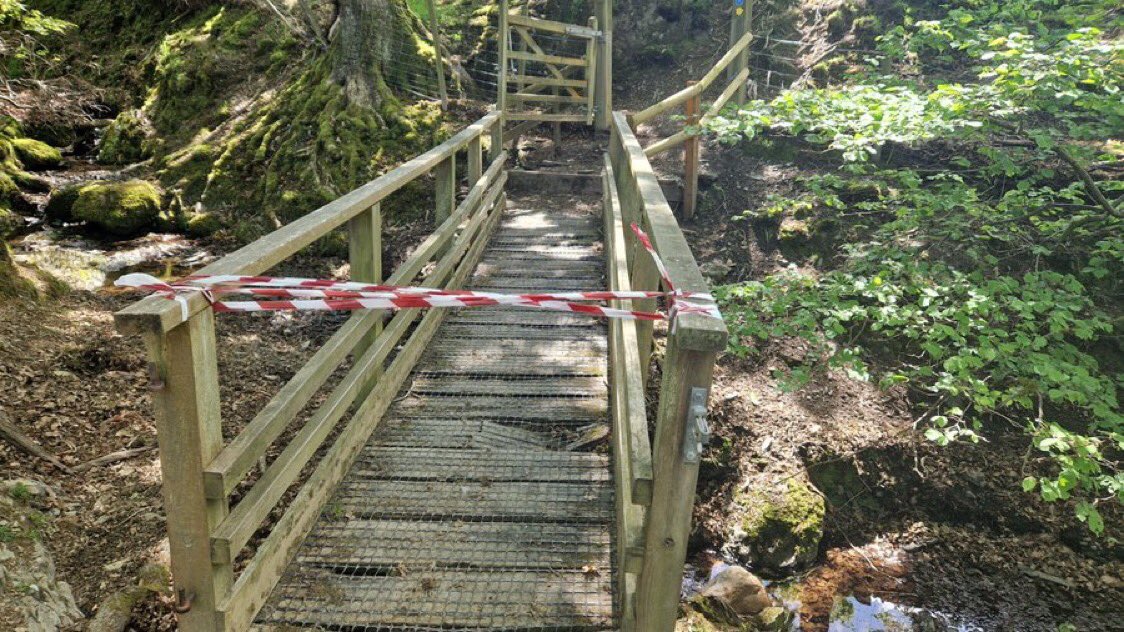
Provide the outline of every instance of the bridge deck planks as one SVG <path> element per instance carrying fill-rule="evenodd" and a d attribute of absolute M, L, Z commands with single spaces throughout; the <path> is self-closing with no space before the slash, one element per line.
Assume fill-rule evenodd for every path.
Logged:
<path fill-rule="evenodd" d="M 522 629 L 616 630 L 613 557 L 614 505 L 610 461 L 603 448 L 564 449 L 596 426 L 608 427 L 606 327 L 600 321 L 564 313 L 488 308 L 450 314 L 398 397 L 293 560 L 257 621 L 265 628 L 505 630 Z M 597 200 L 560 202 L 531 196 L 512 199 L 469 287 L 502 291 L 604 290 Z"/>

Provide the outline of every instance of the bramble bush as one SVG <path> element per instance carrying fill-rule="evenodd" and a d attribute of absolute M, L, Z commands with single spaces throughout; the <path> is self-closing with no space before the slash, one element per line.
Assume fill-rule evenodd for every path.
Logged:
<path fill-rule="evenodd" d="M 762 279 L 716 290 L 732 333 L 731 352 L 752 355 L 770 338 L 797 336 L 811 345 L 806 361 L 782 377 L 782 387 L 797 388 L 816 371 L 833 366 L 859 379 L 905 385 L 922 412 L 923 435 L 941 445 L 984 440 L 990 424 L 1006 422 L 1024 430 L 1033 448 L 1049 465 L 1047 475 L 1025 477 L 1021 486 L 1048 501 L 1072 500 L 1077 518 L 1098 534 L 1105 528 L 1098 504 L 1124 501 L 1124 475 L 1116 461 L 1124 450 L 1124 421 L 1116 394 L 1123 379 L 1104 361 L 1119 349 L 1120 279 L 1124 279 L 1124 182 L 1117 177 L 1124 129 L 1124 41 L 1096 28 L 1119 19 L 1106 2 L 1064 3 L 1047 0 L 954 2 L 938 19 L 906 21 L 880 38 L 879 46 L 887 55 L 938 73 L 957 64 L 974 66 L 978 83 L 956 83 L 896 76 L 875 67 L 851 75 L 848 85 L 791 90 L 768 102 L 756 101 L 709 122 L 705 131 L 728 143 L 753 138 L 764 132 L 797 136 L 840 152 L 839 171 L 805 176 L 793 196 L 770 196 L 763 208 L 743 215 L 755 219 L 797 216 L 830 228 L 842 254 L 816 261 L 817 269 L 793 267 Z M 887 146 L 919 146 L 940 140 L 945 168 L 887 168 L 882 154 Z"/>

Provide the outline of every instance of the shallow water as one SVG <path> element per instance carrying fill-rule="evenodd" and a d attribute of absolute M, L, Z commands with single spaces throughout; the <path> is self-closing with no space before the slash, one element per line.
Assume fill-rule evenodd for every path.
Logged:
<path fill-rule="evenodd" d="M 827 632 L 984 632 L 985 628 L 953 615 L 920 607 L 892 602 L 876 596 L 864 599 L 852 594 L 840 594 L 835 596 L 829 617 Z M 801 585 L 800 581 L 780 582 L 764 581 L 767 589 L 777 603 L 792 612 L 794 616 L 789 630 L 799 632 L 804 629 L 801 620 Z M 725 562 L 717 562 L 706 573 L 691 565 L 686 565 L 682 586 L 682 598 L 688 599 L 701 591 L 707 581 L 729 565 Z"/>
<path fill-rule="evenodd" d="M 171 278 L 183 270 L 196 268 L 215 258 L 195 242 L 180 235 L 166 234 L 150 234 L 134 240 L 114 242 L 103 242 L 73 235 L 55 228 L 46 228 L 18 239 L 10 243 L 14 259 L 22 264 L 31 265 L 51 275 L 73 289 L 93 291 L 112 283 L 117 277 L 130 272 L 144 272 L 163 278 Z"/>

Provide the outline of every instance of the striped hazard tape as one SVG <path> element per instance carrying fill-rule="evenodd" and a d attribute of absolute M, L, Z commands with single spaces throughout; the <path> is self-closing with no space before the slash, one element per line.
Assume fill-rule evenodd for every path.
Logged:
<path fill-rule="evenodd" d="M 590 316 L 652 321 L 674 319 L 676 314 L 695 313 L 721 318 L 712 296 L 706 293 L 680 292 L 674 288 L 666 269 L 643 231 L 633 224 L 633 230 L 655 261 L 667 291 L 608 291 L 511 294 L 465 290 L 381 285 L 350 281 L 279 277 L 222 275 L 194 275 L 169 283 L 147 274 L 135 273 L 122 276 L 114 284 L 164 296 L 180 302 L 186 319 L 188 315 L 187 294 L 201 293 L 216 312 L 310 311 L 384 310 L 508 306 L 585 314 Z M 667 313 L 621 309 L 586 303 L 619 300 L 639 300 L 665 297 L 670 305 Z M 251 296 L 254 300 L 220 300 L 216 297 Z"/>

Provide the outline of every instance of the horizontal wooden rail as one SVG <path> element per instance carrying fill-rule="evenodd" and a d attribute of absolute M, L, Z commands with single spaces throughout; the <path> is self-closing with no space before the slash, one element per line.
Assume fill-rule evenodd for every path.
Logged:
<path fill-rule="evenodd" d="M 609 323 L 610 365 L 610 406 L 612 413 L 614 479 L 616 483 L 617 585 L 621 607 L 621 630 L 635 630 L 635 593 L 637 576 L 642 569 L 644 550 L 644 527 L 647 505 L 651 504 L 652 482 L 652 455 L 649 437 L 645 394 L 634 322 L 613 318 Z M 604 237 L 609 285 L 613 291 L 629 291 L 631 287 L 628 270 L 628 251 L 625 233 L 625 225 L 611 161 L 606 155 L 603 176 Z M 612 306 L 627 309 L 623 302 L 617 300 Z"/>
<path fill-rule="evenodd" d="M 739 89 L 743 89 L 750 73 L 749 68 L 741 70 L 714 102 L 705 114 L 700 118 L 699 125 L 704 124 L 716 117 L 726 105 L 737 93 Z M 645 148 L 645 155 L 650 158 L 681 145 L 691 136 L 685 129 L 673 135 L 655 143 Z"/>
<path fill-rule="evenodd" d="M 512 83 L 530 86 L 533 88 L 542 87 L 572 87 L 579 88 L 586 87 L 587 83 L 585 80 L 575 79 L 562 79 L 550 77 L 531 76 L 521 75 L 512 77 Z"/>
<path fill-rule="evenodd" d="M 587 98 L 582 96 L 543 94 L 525 93 L 513 93 L 508 95 L 509 99 L 514 101 L 533 102 L 556 103 L 584 104 Z"/>
<path fill-rule="evenodd" d="M 519 51 L 509 51 L 508 55 L 509 59 L 520 60 L 562 66 L 573 66 L 584 67 L 588 65 L 588 61 L 583 58 L 578 58 Z"/>
<path fill-rule="evenodd" d="M 728 333 L 722 320 L 696 313 L 679 313 L 669 328 L 662 363 L 659 401 L 652 444 L 652 500 L 645 513 L 639 576 L 632 582 L 625 563 L 619 588 L 625 601 L 623 629 L 667 631 L 674 629 L 681 585 L 681 573 L 686 556 L 699 463 L 697 444 L 702 442 L 704 414 L 717 354 L 724 349 Z M 663 261 L 671 284 L 675 290 L 706 293 L 710 291 L 626 115 L 618 111 L 613 114 L 607 169 L 612 178 L 623 224 L 638 223 L 648 234 L 653 246 Z M 644 374 L 652 344 L 652 328 L 634 322 L 636 341 L 610 339 L 613 369 L 625 361 L 624 370 Z M 629 284 L 633 290 L 672 289 L 662 282 L 645 252 L 634 246 L 628 253 Z M 632 404 L 616 399 L 638 388 L 615 380 L 614 414 L 630 415 Z M 618 455 L 634 460 L 634 448 L 626 444 L 629 429 L 619 426 L 614 445 Z M 621 265 L 615 261 L 620 250 L 625 249 L 606 227 L 607 248 L 613 251 L 610 280 L 620 275 Z M 626 551 L 636 536 L 622 530 L 617 535 Z M 618 506 L 618 519 L 630 525 L 627 507 Z M 628 497 L 631 490 L 618 485 L 618 495 Z M 616 217 L 611 202 L 607 202 L 608 212 Z M 636 351 L 634 360 L 628 348 Z M 618 468 L 618 475 L 629 475 Z M 642 300 L 637 307 L 646 308 Z"/>
<path fill-rule="evenodd" d="M 746 33 L 738 41 L 697 83 L 631 116 L 630 120 L 633 125 L 639 125 L 668 111 L 682 105 L 689 99 L 705 91 L 711 84 L 749 45 L 752 40 L 752 33 Z"/>
<path fill-rule="evenodd" d="M 380 312 L 364 311 L 352 316 L 281 389 L 277 394 L 204 470 L 204 483 L 207 496 L 211 498 L 225 498 L 252 468 L 270 445 L 303 408 L 360 340 L 383 316 Z M 451 239 L 461 222 L 476 209 L 486 192 L 502 173 L 508 155 L 502 152 L 477 182 L 453 215 L 426 239 L 386 282 L 390 285 L 409 285 L 422 269 Z"/>
<path fill-rule="evenodd" d="M 308 422 L 297 434 L 222 523 L 217 526 L 211 539 L 213 563 L 230 564 L 260 526 L 335 426 L 356 400 L 372 372 L 376 371 L 389 356 L 416 315 L 408 312 L 397 313 L 387 328 L 353 365 L 346 375 Z M 472 211 L 492 209 L 502 192 L 505 178 L 501 177 L 494 181 L 483 202 L 469 207 Z M 467 244 L 485 217 L 487 212 L 477 212 L 457 243 Z M 455 261 L 467 246 L 462 246 L 447 253 L 441 262 Z M 425 281 L 431 287 L 440 287 L 444 277 Z"/>
<path fill-rule="evenodd" d="M 207 275 L 224 274 L 257 275 L 270 269 L 397 191 L 410 182 L 427 173 L 468 145 L 474 139 L 502 123 L 502 111 L 493 111 L 443 143 L 364 185 L 202 269 L 197 273 Z M 167 332 L 209 306 L 202 295 L 193 295 L 187 300 L 188 308 L 185 316 L 180 304 L 156 296 L 145 299 L 115 314 L 115 320 L 122 331 L 132 333 L 152 331 Z"/>
<path fill-rule="evenodd" d="M 590 38 L 599 37 L 601 33 L 596 29 L 544 19 L 525 16 L 515 13 L 510 13 L 507 19 L 509 24 L 553 33 Z"/>
<path fill-rule="evenodd" d="M 361 405 L 286 512 L 240 575 L 227 598 L 218 604 L 219 629 L 246 630 L 283 571 L 289 556 L 309 530 L 372 432 L 402 386 L 446 314 L 448 310 L 429 310 L 397 354 L 384 375 Z M 486 200 L 453 249 L 446 254 L 426 283 L 452 288 L 461 286 L 476 265 L 505 205 L 502 177 L 496 188 L 500 193 L 489 208 Z M 419 316 L 417 310 L 405 310 L 396 316 L 403 324 L 398 332 L 392 323 L 370 350 L 384 357 L 400 342 L 402 331 Z"/>
<path fill-rule="evenodd" d="M 561 114 L 528 111 L 524 112 L 509 112 L 507 116 L 507 120 L 516 121 L 555 122 L 586 122 L 588 117 L 586 114 Z"/>

